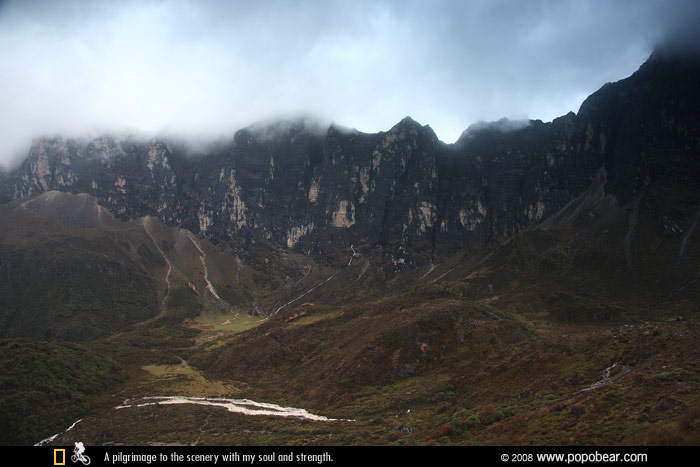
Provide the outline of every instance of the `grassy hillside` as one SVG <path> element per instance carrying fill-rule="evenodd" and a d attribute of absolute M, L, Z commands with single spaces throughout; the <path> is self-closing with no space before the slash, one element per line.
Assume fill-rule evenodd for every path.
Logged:
<path fill-rule="evenodd" d="M 91 338 L 84 362 L 76 360 L 73 345 L 10 340 L 3 347 L 10 384 L 3 383 L 3 414 L 20 438 L 7 437 L 9 443 L 37 442 L 34 420 L 22 418 L 35 399 L 71 401 L 41 409 L 56 433 L 70 425 L 75 414 L 87 413 L 84 421 L 55 442 L 222 444 L 460 444 L 700 444 L 700 399 L 699 308 L 700 232 L 669 236 L 656 226 L 646 206 L 620 208 L 603 198 L 603 205 L 569 206 L 575 215 L 526 231 L 487 251 L 468 251 L 408 270 L 395 269 L 368 246 L 338 247 L 335 263 L 316 263 L 310 258 L 259 242 L 245 256 L 234 253 L 240 245 L 199 241 L 200 251 L 189 234 L 154 223 L 149 230 L 66 230 L 41 217 L 10 210 L 19 227 L 3 226 L 1 266 L 6 273 L 4 322 L 34 336 L 67 334 Z M 244 416 L 213 407 L 170 405 L 113 409 L 126 399 L 181 394 L 198 397 L 244 398 L 301 408 L 345 421 L 322 424 L 301 420 Z M 69 368 L 35 362 L 42 354 L 61 355 L 74 376 L 112 374 L 111 358 L 123 371 L 76 389 L 69 377 L 62 387 L 52 381 Z M 25 366 L 32 380 L 52 382 L 21 391 Z M 144 285 L 144 296 L 138 295 L 140 277 L 150 277 L 155 286 Z M 280 311 L 267 319 L 246 315 L 250 311 L 268 313 Z M 214 299 L 207 278 L 228 306 Z M 95 312 L 101 308 L 113 314 L 114 320 Z"/>
<path fill-rule="evenodd" d="M 260 327 L 203 345 L 191 354 L 191 362 L 224 378 L 237 378 L 284 402 L 327 411 L 358 421 L 330 438 L 339 443 L 382 444 L 626 444 L 697 444 L 700 440 L 700 374 L 698 311 L 699 285 L 694 279 L 700 256 L 693 238 L 686 242 L 684 266 L 676 265 L 681 243 L 659 235 L 642 208 L 634 225 L 622 214 L 610 221 L 589 210 L 554 230 L 530 230 L 513 238 L 492 252 L 476 257 L 460 255 L 435 269 L 444 278 L 433 283 L 420 279 L 412 289 L 359 305 L 332 306 L 316 303 L 294 304 Z"/>
<path fill-rule="evenodd" d="M 0 438 L 0 444 L 34 444 L 47 437 L 64 430 L 90 410 L 89 396 L 112 387 L 125 379 L 125 375 L 115 361 L 79 345 L 31 341 L 18 339 L 0 340 Z"/>
<path fill-rule="evenodd" d="M 106 231 L 94 229 L 68 230 L 57 224 L 20 207 L 3 206 L 0 212 L 0 274 L 4 277 L 0 284 L 0 337 L 25 337 L 39 339 L 81 341 L 103 337 L 157 313 L 157 294 L 152 276 L 153 272 L 163 267 L 162 259 L 148 246 L 147 239 L 137 230 Z"/>

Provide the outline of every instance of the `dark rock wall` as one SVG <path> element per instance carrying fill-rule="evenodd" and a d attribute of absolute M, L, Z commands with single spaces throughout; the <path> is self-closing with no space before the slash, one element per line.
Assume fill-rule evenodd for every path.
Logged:
<path fill-rule="evenodd" d="M 431 129 L 406 117 L 388 132 L 365 134 L 332 126 L 322 132 L 299 121 L 239 130 L 230 141 L 214 144 L 197 156 L 188 156 L 186 145 L 162 140 L 141 141 L 103 137 L 88 142 L 53 137 L 36 140 L 22 167 L 0 179 L 2 195 L 8 201 L 52 189 L 90 193 L 119 218 L 150 215 L 213 238 L 266 239 L 313 254 L 321 254 L 327 244 L 387 246 L 396 265 L 411 263 L 413 256 L 449 252 L 470 245 L 491 245 L 549 217 L 586 190 L 603 167 L 606 190 L 622 207 L 641 200 L 654 214 L 660 230 L 679 235 L 688 229 L 700 200 L 700 137 L 698 121 L 700 71 L 696 61 L 656 52 L 632 77 L 605 85 L 582 104 L 581 109 L 546 124 L 536 120 L 518 128 L 505 121 L 471 127 L 453 146 L 441 143 Z"/>

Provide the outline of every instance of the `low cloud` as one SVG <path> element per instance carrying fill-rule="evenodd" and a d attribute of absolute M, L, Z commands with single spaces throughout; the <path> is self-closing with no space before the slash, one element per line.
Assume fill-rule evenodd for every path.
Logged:
<path fill-rule="evenodd" d="M 635 70 L 649 54 L 653 46 L 682 24 L 699 19 L 697 1 L 495 1 L 491 0 L 457 1 L 245 1 L 37 1 L 25 0 L 0 3 L 0 166 L 9 166 L 24 156 L 32 138 L 41 135 L 82 136 L 112 131 L 172 135 L 202 139 L 223 137 L 254 122 L 300 112 L 362 131 L 386 131 L 407 114 L 431 126 L 443 141 L 453 142 L 473 121 L 530 118 L 548 120 L 577 109 L 583 99 L 605 82 L 623 78 Z"/>

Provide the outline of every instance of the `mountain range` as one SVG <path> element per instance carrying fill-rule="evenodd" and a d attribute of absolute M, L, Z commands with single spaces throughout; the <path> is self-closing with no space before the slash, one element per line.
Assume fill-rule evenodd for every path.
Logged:
<path fill-rule="evenodd" d="M 175 139 L 104 136 L 92 139 L 37 137 L 22 164 L 0 177 L 0 335 L 4 358 L 0 407 L 2 443 L 35 443 L 85 417 L 84 422 L 54 440 L 61 445 L 79 439 L 94 443 L 333 444 L 601 444 L 635 443 L 698 444 L 700 435 L 697 313 L 700 309 L 700 125 L 700 58 L 672 49 L 657 49 L 631 77 L 604 86 L 584 101 L 579 110 L 551 121 L 502 121 L 471 125 L 453 145 L 441 142 L 430 127 L 406 117 L 388 131 L 370 134 L 305 118 L 255 124 L 225 139 L 203 145 Z M 277 421 L 200 407 L 152 406 L 114 411 L 122 400 L 162 396 L 253 397 L 331 414 L 337 422 Z M 251 428 L 233 433 L 226 428 L 230 416 Z M 80 374 L 88 375 L 89 384 L 78 384 Z M 48 383 L 70 374 L 63 384 Z M 28 406 L 41 408 L 28 417 Z"/>

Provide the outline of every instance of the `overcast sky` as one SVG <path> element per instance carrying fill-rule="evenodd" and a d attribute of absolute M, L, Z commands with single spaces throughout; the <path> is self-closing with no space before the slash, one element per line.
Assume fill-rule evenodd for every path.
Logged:
<path fill-rule="evenodd" d="M 673 0 L 559 0 L 331 1 L 327 0 L 229 1 L 22 1 L 0 2 L 0 165 L 7 166 L 25 155 L 32 137 L 59 133 L 70 136 L 113 131 L 161 132 L 210 137 L 227 135 L 258 120 L 302 112 L 366 132 L 386 131 L 406 115 L 432 127 L 443 141 L 452 142 L 473 122 L 503 118 L 548 120 L 577 109 L 584 98 L 606 82 L 624 78 L 636 70 L 658 42 L 670 32 L 699 19 L 700 2 Z"/>

